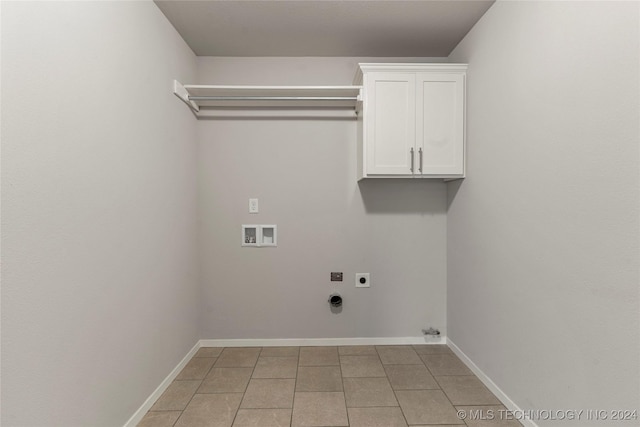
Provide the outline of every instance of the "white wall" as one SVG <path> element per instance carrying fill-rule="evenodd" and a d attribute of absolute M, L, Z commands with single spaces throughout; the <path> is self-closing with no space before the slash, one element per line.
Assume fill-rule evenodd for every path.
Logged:
<path fill-rule="evenodd" d="M 194 80 L 196 58 L 152 2 L 2 2 L 2 426 L 122 426 L 197 341 L 196 172 L 194 118 L 171 92 L 172 79 Z"/>
<path fill-rule="evenodd" d="M 449 184 L 448 235 L 448 336 L 521 407 L 529 409 L 637 409 L 640 401 L 639 218 L 639 7 L 637 2 L 496 2 L 453 52 L 450 61 L 468 62 L 468 178 L 461 184 Z M 617 425 L 610 420 L 592 425 Z M 559 421 L 538 423 L 542 425 L 559 425 Z M 583 419 L 573 425 L 591 425 Z"/>
<path fill-rule="evenodd" d="M 201 273 L 203 286 L 201 333 L 203 338 L 263 338 L 396 337 L 421 336 L 421 328 L 432 325 L 446 334 L 445 315 L 446 272 L 446 188 L 444 183 L 415 180 L 371 180 L 358 184 L 356 178 L 356 129 L 354 120 L 290 119 L 224 119 L 198 121 Z M 400 61 L 404 58 L 215 58 L 198 58 L 199 82 L 203 84 L 351 85 L 358 61 Z M 242 223 L 278 224 L 278 248 L 241 248 Z M 341 314 L 332 314 L 327 301 L 330 293 L 338 289 L 345 299 Z M 353 281 L 355 272 L 371 272 L 371 289 L 356 289 Z M 249 197 L 259 197 L 260 214 L 248 214 Z M 338 285 L 330 283 L 330 271 L 344 271 L 345 281 Z"/>

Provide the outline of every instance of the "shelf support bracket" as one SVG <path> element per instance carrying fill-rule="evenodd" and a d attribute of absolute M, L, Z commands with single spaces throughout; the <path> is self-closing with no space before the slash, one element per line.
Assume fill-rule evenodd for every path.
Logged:
<path fill-rule="evenodd" d="M 175 95 L 179 98 L 186 104 L 195 112 L 199 112 L 200 108 L 195 102 L 189 99 L 189 94 L 182 84 L 176 80 L 174 80 L 174 86 L 173 91 Z"/>

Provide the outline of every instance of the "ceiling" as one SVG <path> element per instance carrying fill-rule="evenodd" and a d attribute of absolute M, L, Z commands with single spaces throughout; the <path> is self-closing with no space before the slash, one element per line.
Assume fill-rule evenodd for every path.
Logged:
<path fill-rule="evenodd" d="M 409 57 L 446 57 L 492 4 L 495 0 L 340 0 L 302 0 L 292 1 L 270 0 L 251 1 L 245 0 L 153 0 L 196 54 L 200 56 L 334 56 Z"/>

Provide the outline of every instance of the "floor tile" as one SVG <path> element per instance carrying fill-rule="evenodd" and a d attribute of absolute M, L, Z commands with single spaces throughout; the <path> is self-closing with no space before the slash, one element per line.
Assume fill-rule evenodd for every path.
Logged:
<path fill-rule="evenodd" d="M 223 349 L 223 347 L 201 347 L 197 352 L 194 357 L 216 357 L 216 358 L 222 353 Z"/>
<path fill-rule="evenodd" d="M 458 375 L 474 375 L 454 354 L 424 354 L 420 356 L 433 376 Z"/>
<path fill-rule="evenodd" d="M 181 414 L 181 411 L 161 411 L 159 412 L 149 411 L 137 425 L 137 427 L 172 427 Z"/>
<path fill-rule="evenodd" d="M 292 422 L 292 427 L 305 426 L 349 426 L 344 395 L 342 392 L 296 392 L 295 395 Z"/>
<path fill-rule="evenodd" d="M 278 357 L 293 356 L 297 357 L 299 354 L 299 347 L 295 346 L 291 346 L 289 347 L 264 347 L 261 352 L 259 356 L 266 357 Z"/>
<path fill-rule="evenodd" d="M 255 348 L 247 347 L 245 348 L 225 348 L 215 363 L 214 367 L 252 367 L 255 365 L 261 350 L 261 348 Z"/>
<path fill-rule="evenodd" d="M 342 392 L 343 390 L 342 380 L 340 367 L 335 366 L 317 367 L 307 367 L 299 366 L 298 371 L 296 385 L 296 392 Z"/>
<path fill-rule="evenodd" d="M 178 380 L 200 380 L 204 378 L 207 374 L 213 365 L 216 360 L 215 358 L 211 358 L 193 357 L 187 364 L 178 375 L 175 379 Z"/>
<path fill-rule="evenodd" d="M 476 376 L 441 376 L 436 378 L 438 383 L 449 399 L 455 405 L 500 405 L 501 403 L 484 385 Z"/>
<path fill-rule="evenodd" d="M 419 354 L 451 354 L 452 352 L 448 346 L 443 344 L 426 344 L 422 345 L 412 345 L 413 349 Z"/>
<path fill-rule="evenodd" d="M 289 427 L 291 420 L 291 409 L 239 409 L 232 427 Z"/>
<path fill-rule="evenodd" d="M 518 421 L 513 419 L 513 415 L 506 411 L 505 407 L 501 405 L 497 405 L 493 406 L 456 406 L 456 410 L 464 412 L 467 426 L 472 427 L 520 427 L 523 425 Z"/>
<path fill-rule="evenodd" d="M 231 427 L 242 397 L 242 393 L 232 393 L 228 394 L 196 394 L 182 414 L 175 425 L 175 427 Z"/>
<path fill-rule="evenodd" d="M 388 349 L 401 350 L 411 350 L 413 349 L 413 345 L 377 345 L 375 347 L 377 351 Z"/>
<path fill-rule="evenodd" d="M 219 368 L 213 367 L 205 379 L 204 379 L 197 392 L 200 393 L 234 393 L 238 392 L 243 393 L 246 389 L 252 374 L 254 368 Z"/>
<path fill-rule="evenodd" d="M 422 362 L 415 350 L 410 346 L 391 346 L 387 347 L 383 346 L 376 347 L 376 348 L 383 364 L 421 364 Z"/>
<path fill-rule="evenodd" d="M 265 408 L 269 409 L 284 408 L 292 408 L 295 383 L 295 379 L 251 379 L 248 386 L 241 404 L 241 408 Z"/>
<path fill-rule="evenodd" d="M 156 402 L 151 409 L 153 411 L 159 411 L 182 410 L 185 408 L 198 388 L 201 382 L 200 380 L 188 380 L 186 381 L 173 381 Z"/>
<path fill-rule="evenodd" d="M 399 406 L 396 398 L 387 378 L 343 378 L 347 407 L 374 407 Z"/>
<path fill-rule="evenodd" d="M 465 424 L 457 415 L 456 410 L 441 390 L 404 390 L 395 392 L 403 413 L 409 425 L 434 424 Z"/>
<path fill-rule="evenodd" d="M 340 356 L 344 356 L 367 355 L 373 355 L 378 356 L 374 346 L 363 346 L 365 345 L 360 346 L 356 345 L 357 346 L 339 346 L 338 351 Z"/>
<path fill-rule="evenodd" d="M 469 427 L 514 427 L 522 425 L 507 413 L 499 401 L 446 345 L 425 344 L 408 346 L 272 347 L 261 348 L 233 347 L 201 347 L 140 422 L 138 427 L 184 427 L 213 426 L 237 427 L 248 426 L 261 427 L 294 425 L 367 427 L 422 426 L 439 427 L 465 424 L 457 415 L 456 408 L 474 412 L 476 418 L 465 419 Z M 476 417 L 482 409 L 485 413 L 483 419 Z"/>
<path fill-rule="evenodd" d="M 258 360 L 252 376 L 252 378 L 296 378 L 296 376 L 298 365 L 298 357 L 264 357 L 260 356 Z"/>
<path fill-rule="evenodd" d="M 348 408 L 349 426 L 352 427 L 406 427 L 407 424 L 400 408 L 398 407 L 384 407 L 380 408 Z"/>
<path fill-rule="evenodd" d="M 396 390 L 408 390 L 431 389 L 436 389 L 440 388 L 438 384 L 434 378 L 423 364 L 418 365 L 385 365 L 385 371 L 393 389 Z"/>
<path fill-rule="evenodd" d="M 342 375 L 344 377 L 385 377 L 385 372 L 378 356 L 374 356 L 341 356 L 340 359 Z"/>
<path fill-rule="evenodd" d="M 337 347 L 300 347 L 299 366 L 335 366 L 339 365 L 339 361 Z"/>

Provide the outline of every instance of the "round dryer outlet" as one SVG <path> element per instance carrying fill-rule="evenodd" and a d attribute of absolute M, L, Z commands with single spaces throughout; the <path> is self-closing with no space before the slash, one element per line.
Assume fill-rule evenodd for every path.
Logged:
<path fill-rule="evenodd" d="M 356 273 L 355 278 L 355 286 L 359 288 L 371 287 L 370 286 L 370 273 Z"/>

